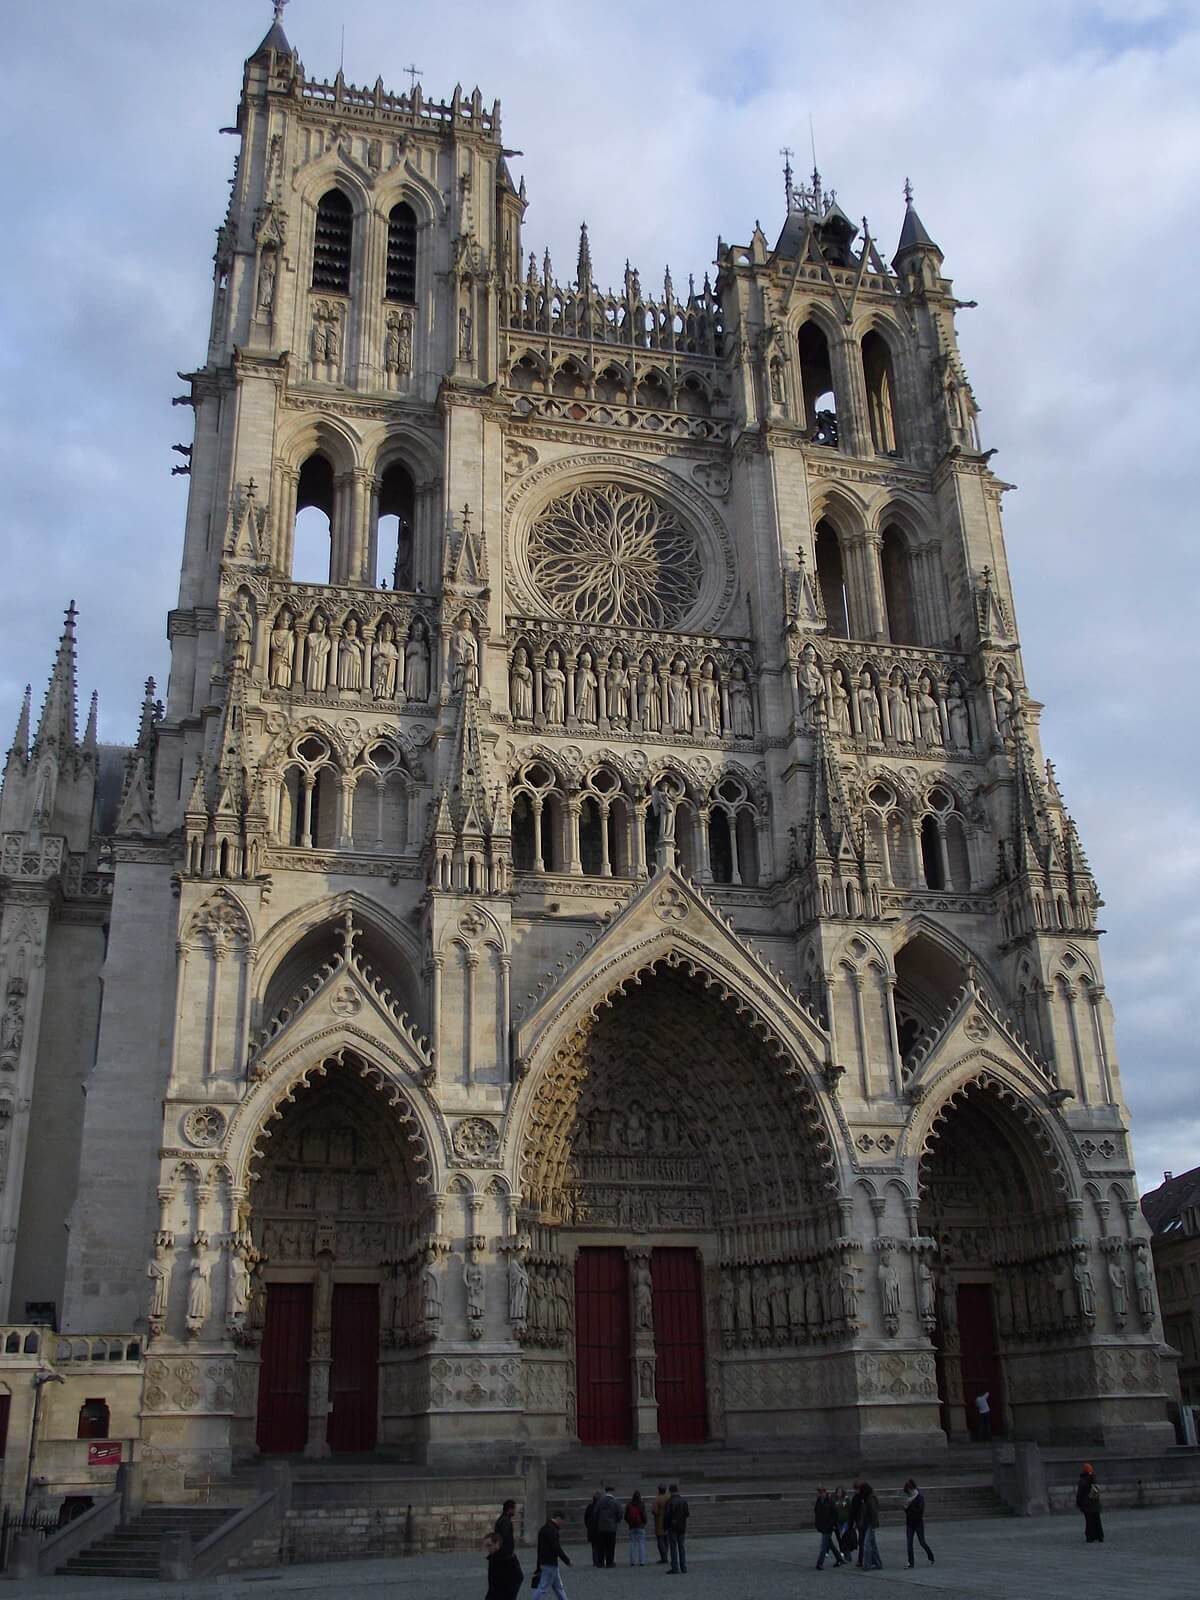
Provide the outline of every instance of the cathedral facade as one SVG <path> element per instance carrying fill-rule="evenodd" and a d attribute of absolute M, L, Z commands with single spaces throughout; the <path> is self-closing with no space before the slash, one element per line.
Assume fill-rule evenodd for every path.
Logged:
<path fill-rule="evenodd" d="M 1025 682 L 994 476 L 956 341 L 953 288 L 909 194 L 892 259 L 820 187 L 789 185 L 782 231 L 719 247 L 712 279 L 600 288 L 584 230 L 572 279 L 524 251 L 525 196 L 506 164 L 498 105 L 308 79 L 278 20 L 245 67 L 230 208 L 218 232 L 210 343 L 181 400 L 194 412 L 187 516 L 165 705 L 149 687 L 137 741 L 119 763 L 75 723 L 73 612 L 36 733 L 26 704 L 4 775 L 0 938 L 5 1381 L 35 1357 L 67 1376 L 46 1415 L 69 1420 L 103 1377 L 136 1452 L 165 1476 L 265 1452 L 399 1449 L 429 1461 L 497 1446 L 640 1445 L 771 1438 L 882 1454 L 965 1436 L 987 1391 L 997 1429 L 1045 1439 L 1161 1443 L 1174 1376 L 1162 1339 L 1098 947 L 1098 891 L 1037 733 L 1040 707 Z"/>

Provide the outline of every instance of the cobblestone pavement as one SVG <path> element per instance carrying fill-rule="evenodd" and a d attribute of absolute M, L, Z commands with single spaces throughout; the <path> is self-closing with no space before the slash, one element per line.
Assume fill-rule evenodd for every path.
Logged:
<path fill-rule="evenodd" d="M 1200 1593 L 1196 1546 L 1200 1507 L 1186 1506 L 1116 1512 L 1104 1516 L 1107 1540 L 1103 1546 L 1086 1546 L 1079 1516 L 1044 1519 L 989 1519 L 928 1526 L 927 1534 L 938 1561 L 906 1570 L 902 1527 L 881 1529 L 882 1572 L 814 1568 L 818 1536 L 803 1534 L 705 1541 L 699 1529 L 690 1547 L 688 1572 L 665 1592 L 689 1600 L 808 1600 L 812 1597 L 873 1594 L 915 1600 L 1058 1600 L 1072 1592 L 1093 1600 L 1125 1600 L 1152 1589 L 1157 1600 L 1195 1600 Z M 267 1600 L 273 1596 L 323 1600 L 482 1600 L 486 1587 L 482 1558 L 460 1554 L 289 1567 L 183 1584 L 53 1578 L 5 1585 L 0 1597 L 34 1596 L 68 1600 Z M 640 1600 L 663 1591 L 666 1569 L 653 1563 L 640 1570 L 619 1565 L 609 1573 L 581 1564 L 564 1573 L 569 1600 Z M 580 1563 L 591 1560 L 585 1546 L 574 1552 Z M 533 1562 L 522 1552 L 527 1575 Z M 526 1580 L 521 1600 L 532 1595 Z"/>

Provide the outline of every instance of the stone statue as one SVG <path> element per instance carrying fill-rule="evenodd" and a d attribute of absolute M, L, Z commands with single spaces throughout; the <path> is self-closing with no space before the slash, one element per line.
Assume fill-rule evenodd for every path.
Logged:
<path fill-rule="evenodd" d="M 771 1321 L 776 1330 L 786 1328 L 788 1321 L 786 1284 L 782 1267 L 777 1265 L 772 1269 L 770 1280 Z"/>
<path fill-rule="evenodd" d="M 340 361 L 341 353 L 341 328 L 339 314 L 335 311 L 331 311 L 325 327 L 324 349 L 325 359 L 330 365 L 335 365 Z"/>
<path fill-rule="evenodd" d="M 331 643 L 323 616 L 318 612 L 311 621 L 307 637 L 307 650 L 305 672 L 305 687 L 310 692 L 324 692 L 327 686 Z"/>
<path fill-rule="evenodd" d="M 845 682 L 844 674 L 842 668 L 835 668 L 830 679 L 829 720 L 830 732 L 840 736 L 850 736 L 852 728 L 849 706 L 849 695 Z"/>
<path fill-rule="evenodd" d="M 851 1323 L 857 1322 L 859 1313 L 859 1298 L 862 1291 L 857 1267 L 852 1262 L 843 1262 L 839 1274 L 839 1283 L 845 1319 Z"/>
<path fill-rule="evenodd" d="M 479 654 L 478 645 L 468 615 L 464 612 L 460 617 L 451 641 L 451 677 L 452 693 L 459 694 L 468 689 L 477 690 L 479 686 Z"/>
<path fill-rule="evenodd" d="M 0 1048 L 15 1053 L 20 1051 L 23 1041 L 23 1023 L 21 1003 L 19 997 L 14 996 L 8 999 L 6 1012 L 0 1023 Z"/>
<path fill-rule="evenodd" d="M 381 624 L 374 646 L 374 656 L 372 670 L 372 695 L 375 700 L 390 700 L 395 697 L 399 657 L 399 650 L 395 640 L 395 629 L 389 621 Z"/>
<path fill-rule="evenodd" d="M 735 1328 L 736 1307 L 735 1286 L 727 1269 L 721 1276 L 719 1304 L 719 1322 L 722 1333 L 731 1333 Z"/>
<path fill-rule="evenodd" d="M 273 305 L 277 273 L 277 252 L 272 248 L 265 248 L 260 257 L 258 303 L 260 311 L 269 314 Z"/>
<path fill-rule="evenodd" d="M 900 669 L 895 669 L 891 675 L 886 692 L 893 737 L 900 743 L 911 743 L 913 739 L 913 724 L 907 689 Z"/>
<path fill-rule="evenodd" d="M 295 650 L 295 638 L 291 613 L 285 608 L 279 613 L 270 637 L 270 660 L 269 671 L 271 688 L 286 689 L 291 688 Z"/>
<path fill-rule="evenodd" d="M 658 679 L 652 655 L 648 652 L 642 656 L 637 681 L 638 711 L 643 731 L 649 733 L 661 732 L 662 720 Z"/>
<path fill-rule="evenodd" d="M 543 670 L 543 713 L 545 722 L 550 725 L 562 726 L 565 719 L 565 673 L 562 668 L 560 651 L 553 647 L 547 653 L 546 664 Z"/>
<path fill-rule="evenodd" d="M 1139 1313 L 1143 1321 L 1148 1324 L 1154 1319 L 1154 1296 L 1152 1275 L 1144 1243 L 1140 1240 L 1136 1242 L 1133 1268 L 1134 1286 L 1138 1301 Z"/>
<path fill-rule="evenodd" d="M 191 1267 L 187 1304 L 187 1321 L 189 1329 L 194 1332 L 200 1329 L 209 1316 L 211 1307 L 210 1264 L 205 1254 L 199 1254 Z"/>
<path fill-rule="evenodd" d="M 423 622 L 414 623 L 405 654 L 404 683 L 406 701 L 422 703 L 428 700 L 430 689 L 430 655 L 428 639 Z"/>
<path fill-rule="evenodd" d="M 337 683 L 340 690 L 361 691 L 363 686 L 364 644 L 358 632 L 358 621 L 353 616 L 348 619 L 338 652 Z"/>
<path fill-rule="evenodd" d="M 230 1254 L 227 1316 L 231 1319 L 244 1319 L 248 1308 L 249 1300 L 250 1276 L 245 1257 L 244 1248 L 239 1244 L 232 1249 Z"/>
<path fill-rule="evenodd" d="M 1095 1318 L 1095 1293 L 1093 1275 L 1088 1265 L 1086 1249 L 1075 1249 L 1072 1275 L 1080 1315 L 1087 1321 Z"/>
<path fill-rule="evenodd" d="M 595 724 L 597 720 L 597 702 L 598 680 L 592 665 L 592 654 L 586 649 L 579 654 L 574 686 L 575 694 L 575 716 L 580 723 Z"/>
<path fill-rule="evenodd" d="M 515 649 L 510 675 L 510 703 L 513 719 L 519 721 L 532 721 L 534 712 L 533 673 L 529 665 L 528 652 L 522 644 Z"/>
<path fill-rule="evenodd" d="M 248 670 L 251 665 L 253 642 L 253 619 L 245 596 L 238 593 L 229 613 L 230 659 L 232 670 Z"/>
<path fill-rule="evenodd" d="M 426 1323 L 435 1324 L 440 1322 L 442 1313 L 441 1290 L 438 1275 L 430 1262 L 423 1269 L 421 1275 L 422 1303 L 422 1315 Z"/>
<path fill-rule="evenodd" d="M 737 1283 L 737 1322 L 739 1330 L 744 1332 L 750 1329 L 753 1324 L 749 1275 L 749 1269 L 743 1268 L 739 1273 Z"/>
<path fill-rule="evenodd" d="M 731 731 L 735 738 L 754 738 L 754 722 L 751 692 L 744 663 L 739 660 L 735 662 L 731 670 L 727 688 L 728 695 Z"/>
<path fill-rule="evenodd" d="M 656 786 L 651 795 L 651 809 L 659 823 L 659 844 L 673 845 L 675 841 L 676 813 L 676 796 L 665 788 Z"/>
<path fill-rule="evenodd" d="M 798 1331 L 804 1327 L 804 1286 L 800 1270 L 794 1263 L 790 1270 L 787 1287 L 787 1305 L 788 1323 L 791 1329 Z"/>
<path fill-rule="evenodd" d="M 640 1332 L 653 1332 L 653 1311 L 652 1288 L 650 1270 L 644 1259 L 638 1258 L 634 1264 L 633 1275 L 635 1328 Z"/>
<path fill-rule="evenodd" d="M 571 1304 L 567 1286 L 566 1270 L 560 1268 L 556 1271 L 551 1288 L 553 1298 L 555 1331 L 564 1334 L 570 1331 L 571 1324 Z"/>
<path fill-rule="evenodd" d="M 825 1320 L 821 1297 L 821 1290 L 817 1274 L 810 1265 L 805 1270 L 804 1282 L 805 1318 L 811 1336 L 815 1335 Z"/>
<path fill-rule="evenodd" d="M 922 675 L 919 681 L 917 700 L 917 708 L 919 724 L 919 733 L 921 741 L 930 745 L 943 745 L 943 738 L 937 701 L 932 692 L 932 682 L 928 675 Z"/>
<path fill-rule="evenodd" d="M 483 1268 L 476 1262 L 466 1256 L 462 1267 L 465 1291 L 467 1317 L 472 1320 L 482 1319 L 485 1313 L 485 1282 Z"/>
<path fill-rule="evenodd" d="M 150 1319 L 161 1321 L 167 1314 L 171 1269 L 168 1250 L 164 1243 L 160 1241 L 155 1244 L 152 1258 L 148 1266 L 147 1273 L 152 1283 L 149 1313 Z"/>
<path fill-rule="evenodd" d="M 1128 1314 L 1128 1281 L 1125 1269 L 1115 1255 L 1109 1258 L 1107 1269 L 1114 1317 L 1118 1322 L 1122 1322 Z"/>
<path fill-rule="evenodd" d="M 413 340 L 413 322 L 412 313 L 408 311 L 394 312 L 388 314 L 385 339 L 385 367 L 387 371 L 403 376 L 410 375 L 412 368 Z"/>
<path fill-rule="evenodd" d="M 698 695 L 700 718 L 699 731 L 704 734 L 715 736 L 721 733 L 721 712 L 719 687 L 715 677 L 715 669 L 712 660 L 706 660 L 702 663 L 698 688 Z"/>
<path fill-rule="evenodd" d="M 878 1278 L 882 1313 L 885 1319 L 898 1319 L 901 1312 L 901 1298 L 900 1279 L 891 1251 L 887 1251 L 882 1255 L 878 1271 Z"/>
<path fill-rule="evenodd" d="M 946 1332 L 953 1331 L 957 1325 L 957 1285 L 951 1274 L 943 1271 L 940 1286 L 940 1301 L 942 1329 Z"/>
<path fill-rule="evenodd" d="M 921 1260 L 918 1267 L 919 1303 L 919 1316 L 924 1321 L 933 1321 L 935 1317 L 935 1295 L 936 1289 L 934 1275 L 926 1260 Z"/>
<path fill-rule="evenodd" d="M 513 1324 L 525 1324 L 528 1313 L 529 1291 L 529 1274 L 519 1255 L 515 1253 L 510 1258 L 508 1270 L 509 1318 Z"/>
<path fill-rule="evenodd" d="M 617 649 L 611 656 L 606 679 L 606 699 L 608 720 L 616 726 L 627 728 L 631 720 L 630 707 L 630 676 L 623 653 Z"/>
<path fill-rule="evenodd" d="M 1009 675 L 1004 667 L 999 667 L 996 673 L 992 688 L 997 730 L 1001 739 L 1007 739 L 1012 734 L 1012 723 L 1015 706 L 1015 699 Z"/>
<path fill-rule="evenodd" d="M 676 657 L 672 665 L 668 682 L 668 705 L 671 730 L 676 733 L 689 733 L 692 727 L 690 690 L 686 673 L 686 663 L 682 657 Z"/>
<path fill-rule="evenodd" d="M 825 693 L 824 679 L 819 667 L 815 647 L 806 643 L 801 652 L 797 669 L 801 724 L 810 728 L 816 726 L 817 712 Z"/>
<path fill-rule="evenodd" d="M 760 1331 L 769 1331 L 771 1327 L 771 1306 L 769 1281 L 765 1268 L 760 1267 L 753 1269 L 752 1288 L 753 1316 L 756 1329 Z"/>
<path fill-rule="evenodd" d="M 869 671 L 865 669 L 860 673 L 857 700 L 861 735 L 869 741 L 878 743 L 882 741 L 882 728 L 880 707 L 873 679 Z"/>
<path fill-rule="evenodd" d="M 968 709 L 961 686 L 956 682 L 952 681 L 947 690 L 947 708 L 951 747 L 961 751 L 969 751 L 971 747 L 969 715 Z"/>
<path fill-rule="evenodd" d="M 654 1400 L 654 1370 L 653 1363 L 647 1360 L 642 1360 L 639 1365 L 639 1395 L 641 1399 L 648 1402 Z"/>

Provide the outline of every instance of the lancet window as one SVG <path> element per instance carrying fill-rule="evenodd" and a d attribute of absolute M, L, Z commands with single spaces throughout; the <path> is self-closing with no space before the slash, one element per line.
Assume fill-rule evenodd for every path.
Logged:
<path fill-rule="evenodd" d="M 416 299 L 416 281 L 417 219 L 412 207 L 405 202 L 400 202 L 389 212 L 387 247 L 385 296 L 387 300 L 412 304 Z"/>
<path fill-rule="evenodd" d="M 895 409 L 895 391 L 891 353 L 885 339 L 873 329 L 865 335 L 861 344 L 861 355 L 866 391 L 869 423 L 873 447 L 878 454 L 897 455 L 900 451 Z"/>
<path fill-rule="evenodd" d="M 825 334 L 815 322 L 809 321 L 801 327 L 798 337 L 798 350 L 805 424 L 810 442 L 836 448 L 839 440 L 837 405 L 829 347 Z"/>
<path fill-rule="evenodd" d="M 313 250 L 312 289 L 319 292 L 349 294 L 353 237 L 353 210 L 350 200 L 337 188 L 328 191 L 318 202 Z"/>
<path fill-rule="evenodd" d="M 379 481 L 373 565 L 378 586 L 408 591 L 414 587 L 414 546 L 415 488 L 411 475 L 401 463 L 394 462 L 387 467 Z"/>
<path fill-rule="evenodd" d="M 334 510 L 336 501 L 333 468 L 327 457 L 319 452 L 308 457 L 301 468 L 296 491 L 296 519 L 293 540 L 292 576 L 296 582 L 323 583 L 331 582 Z"/>

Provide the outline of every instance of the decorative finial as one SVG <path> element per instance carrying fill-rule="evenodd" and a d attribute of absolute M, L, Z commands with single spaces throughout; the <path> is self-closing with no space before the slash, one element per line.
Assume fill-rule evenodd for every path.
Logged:
<path fill-rule="evenodd" d="M 282 22 L 284 8 L 289 2 L 289 0 L 273 0 L 273 20 L 275 24 L 281 24 Z"/>
<path fill-rule="evenodd" d="M 354 957 L 354 946 L 359 930 L 356 928 L 351 910 L 347 909 L 342 920 L 342 931 L 341 935 L 343 963 L 349 967 Z"/>
<path fill-rule="evenodd" d="M 415 88 L 423 70 L 414 64 L 410 64 L 407 68 L 401 69 L 410 79 L 410 95 Z"/>
<path fill-rule="evenodd" d="M 904 184 L 903 194 L 907 207 L 911 208 L 914 198 L 914 193 L 912 184 L 910 178 L 906 177 Z"/>
<path fill-rule="evenodd" d="M 788 213 L 790 214 L 793 208 L 793 170 L 791 166 L 791 158 L 795 152 L 791 147 L 782 147 L 779 152 L 785 159 L 784 171 L 785 193 Z"/>

